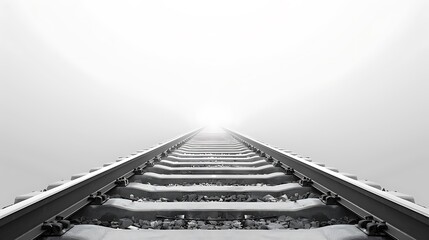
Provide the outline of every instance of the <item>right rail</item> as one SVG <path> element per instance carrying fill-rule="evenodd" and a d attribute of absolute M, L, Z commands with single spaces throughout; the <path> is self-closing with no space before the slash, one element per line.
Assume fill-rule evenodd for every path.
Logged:
<path fill-rule="evenodd" d="M 294 169 L 294 174 L 302 179 L 306 177 L 312 179 L 312 186 L 322 192 L 331 192 L 337 194 L 340 198 L 337 202 L 363 218 L 367 216 L 373 216 L 375 220 L 386 222 L 388 227 L 385 231 L 387 234 L 397 239 L 429 239 L 429 210 L 418 205 L 392 195 L 381 190 L 377 189 L 313 163 L 302 159 L 286 152 L 271 147 L 265 144 L 246 136 L 227 129 L 232 136 L 249 147 L 254 149 L 262 154 L 268 155 L 275 159 L 285 168 L 289 167 Z"/>

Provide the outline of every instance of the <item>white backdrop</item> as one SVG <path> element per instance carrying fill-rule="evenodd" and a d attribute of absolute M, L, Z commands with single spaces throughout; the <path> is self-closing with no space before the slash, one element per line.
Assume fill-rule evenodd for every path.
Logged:
<path fill-rule="evenodd" d="M 208 123 L 227 126 L 269 143 L 289 148 L 316 160 L 380 183 L 387 188 L 413 194 L 419 203 L 429 206 L 429 194 L 422 190 L 429 180 L 426 173 L 428 168 L 426 150 L 429 142 L 428 65 L 429 56 L 428 3 L 421 1 L 215 1 L 208 2 L 192 1 L 4 1 L 0 5 L 0 182 L 2 191 L 0 205 L 11 203 L 15 195 L 41 189 L 50 183 L 113 160 L 117 157 L 154 144 Z"/>

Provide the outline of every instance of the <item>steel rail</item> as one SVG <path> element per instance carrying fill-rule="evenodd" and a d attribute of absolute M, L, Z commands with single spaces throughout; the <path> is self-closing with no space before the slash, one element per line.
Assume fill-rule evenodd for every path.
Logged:
<path fill-rule="evenodd" d="M 370 215 L 380 221 L 386 221 L 388 228 L 385 232 L 390 236 L 396 239 L 426 239 L 429 235 L 429 210 L 416 204 L 407 201 L 347 177 L 341 174 L 334 172 L 310 162 L 304 160 L 298 157 L 274 148 L 244 135 L 228 129 L 224 129 L 238 140 L 254 147 L 284 164 L 294 169 L 297 176 L 301 178 L 307 177 L 312 179 L 314 187 L 323 192 L 332 191 L 340 196 L 339 203 L 362 217 Z"/>
<path fill-rule="evenodd" d="M 129 177 L 133 174 L 132 170 L 177 145 L 185 142 L 202 129 L 197 129 L 160 145 L 128 158 L 69 182 L 28 199 L 0 210 L 0 235 L 2 239 L 33 239 L 39 236 L 43 233 L 41 227 L 44 221 L 52 220 L 57 216 L 67 217 L 83 207 L 89 203 L 87 199 L 89 195 L 100 191 L 104 193 L 109 190 L 115 187 L 115 180 L 121 177 Z"/>

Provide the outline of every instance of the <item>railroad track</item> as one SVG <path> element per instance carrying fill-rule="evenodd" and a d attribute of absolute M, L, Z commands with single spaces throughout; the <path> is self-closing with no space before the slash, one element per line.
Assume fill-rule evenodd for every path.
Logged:
<path fill-rule="evenodd" d="M 147 150 L 91 170 L 90 172 L 73 175 L 70 181 L 62 181 L 49 185 L 46 191 L 17 196 L 15 204 L 0 210 L 0 239 L 60 239 L 64 240 L 85 239 L 224 239 L 229 238 L 246 239 L 429 239 L 429 210 L 406 200 L 413 200 L 403 194 L 400 198 L 394 194 L 381 190 L 380 185 L 367 181 L 357 181 L 355 176 L 348 174 L 340 174 L 337 170 L 264 144 L 243 135 L 227 130 L 216 132 L 197 130 Z"/>

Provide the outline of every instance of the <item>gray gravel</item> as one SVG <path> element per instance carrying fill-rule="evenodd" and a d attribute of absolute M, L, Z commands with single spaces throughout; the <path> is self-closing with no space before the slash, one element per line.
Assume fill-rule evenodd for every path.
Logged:
<path fill-rule="evenodd" d="M 300 195 L 297 193 L 288 195 L 284 194 L 278 197 L 274 197 L 268 194 L 262 197 L 255 196 L 243 194 L 239 194 L 215 196 L 208 196 L 196 194 L 186 194 L 181 197 L 173 199 L 167 198 L 152 199 L 150 198 L 142 198 L 134 197 L 134 195 L 130 195 L 129 199 L 134 201 L 143 202 L 214 202 L 212 201 L 219 202 L 280 202 L 295 201 L 300 199 L 313 198 L 317 198 L 320 196 L 310 192 L 305 193 L 307 194 Z M 111 196 L 114 198 L 122 198 L 118 195 L 116 196 Z"/>
<path fill-rule="evenodd" d="M 119 229 L 139 230 L 140 229 L 194 229 L 216 230 L 235 229 L 258 229 L 263 230 L 286 229 L 311 229 L 330 225 L 343 224 L 353 224 L 357 221 L 346 217 L 339 219 L 333 219 L 326 221 L 319 221 L 303 218 L 299 218 L 295 219 L 288 216 L 283 215 L 281 216 L 263 219 L 259 219 L 229 220 L 209 218 L 204 220 L 188 219 L 168 219 L 146 220 L 130 218 L 123 218 L 112 221 L 101 221 L 97 219 L 84 219 L 86 218 L 74 219 L 70 222 L 74 224 L 86 224 L 99 225 Z"/>
<path fill-rule="evenodd" d="M 147 184 L 149 185 L 160 186 L 174 187 L 179 186 L 270 186 L 272 185 L 263 183 L 245 184 L 236 184 L 224 183 L 220 181 L 216 182 L 206 183 L 189 183 L 185 182 L 178 184 L 170 184 L 162 185 L 146 183 Z"/>

